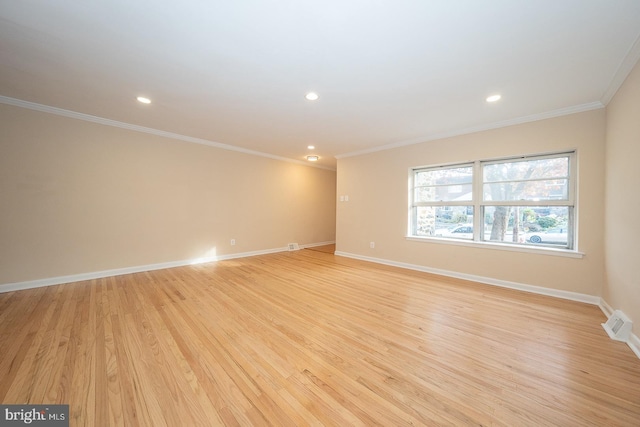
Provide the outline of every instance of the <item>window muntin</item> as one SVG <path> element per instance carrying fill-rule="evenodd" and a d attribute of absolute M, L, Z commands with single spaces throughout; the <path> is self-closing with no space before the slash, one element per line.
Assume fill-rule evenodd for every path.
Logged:
<path fill-rule="evenodd" d="M 412 169 L 410 234 L 414 236 L 469 240 L 478 242 L 505 243 L 520 245 L 573 249 L 575 240 L 574 225 L 575 175 L 575 152 L 487 161 L 478 161 L 467 164 Z"/>

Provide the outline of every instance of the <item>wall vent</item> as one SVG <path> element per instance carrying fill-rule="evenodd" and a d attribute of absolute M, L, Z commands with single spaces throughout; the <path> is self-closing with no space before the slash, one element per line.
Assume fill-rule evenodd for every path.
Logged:
<path fill-rule="evenodd" d="M 627 342 L 632 328 L 632 323 L 630 319 L 620 310 L 616 310 L 611 316 L 606 323 L 602 323 L 603 327 L 609 336 L 613 339 L 619 341 Z"/>
<path fill-rule="evenodd" d="M 295 251 L 300 249 L 298 243 L 289 243 L 288 246 L 288 250 L 291 251 Z"/>

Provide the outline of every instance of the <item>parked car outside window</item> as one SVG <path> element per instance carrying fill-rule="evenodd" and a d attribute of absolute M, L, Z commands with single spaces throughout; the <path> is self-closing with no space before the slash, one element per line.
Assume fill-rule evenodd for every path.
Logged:
<path fill-rule="evenodd" d="M 448 229 L 441 229 L 435 230 L 434 235 L 436 237 L 458 238 L 465 239 L 473 239 L 473 224 L 461 224 Z"/>
<path fill-rule="evenodd" d="M 542 243 L 553 244 L 567 244 L 568 239 L 567 228 L 553 228 L 545 231 L 534 232 L 526 234 L 526 241 L 530 243 L 538 244 Z"/>

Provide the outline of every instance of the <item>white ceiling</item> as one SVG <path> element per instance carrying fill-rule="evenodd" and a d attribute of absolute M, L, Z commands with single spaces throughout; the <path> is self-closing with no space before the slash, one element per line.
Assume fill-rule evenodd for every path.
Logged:
<path fill-rule="evenodd" d="M 335 157 L 564 113 L 600 107 L 607 102 L 640 56 L 640 0 L 323 0 L 237 1 L 191 0 L 0 0 L 0 94 L 5 104 L 21 100 L 239 148 L 301 161 L 315 144 L 320 166 L 335 168 Z M 497 104 L 486 104 L 485 97 L 500 92 L 503 98 Z M 321 99 L 311 103 L 303 97 L 309 91 L 316 91 Z M 134 100 L 140 94 L 154 101 L 145 107 Z"/>

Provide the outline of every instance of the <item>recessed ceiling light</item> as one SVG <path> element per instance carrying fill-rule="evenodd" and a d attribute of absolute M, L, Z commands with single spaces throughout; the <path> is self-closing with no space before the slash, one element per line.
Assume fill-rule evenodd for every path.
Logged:
<path fill-rule="evenodd" d="M 315 149 L 315 146 L 313 145 L 308 145 L 307 148 L 311 150 Z"/>
<path fill-rule="evenodd" d="M 492 95 L 486 98 L 486 102 L 492 103 L 497 101 L 501 99 L 501 95 L 497 94 L 493 95 Z"/>
<path fill-rule="evenodd" d="M 319 157 L 314 155 L 310 155 L 306 157 L 308 161 L 314 162 L 318 160 L 319 158 Z"/>
<path fill-rule="evenodd" d="M 140 103 L 149 104 L 151 103 L 151 100 L 148 98 L 140 96 L 139 96 L 136 98 Z"/>
<path fill-rule="evenodd" d="M 305 97 L 307 100 L 314 101 L 318 99 L 319 97 L 317 93 L 313 92 L 308 92 Z"/>

